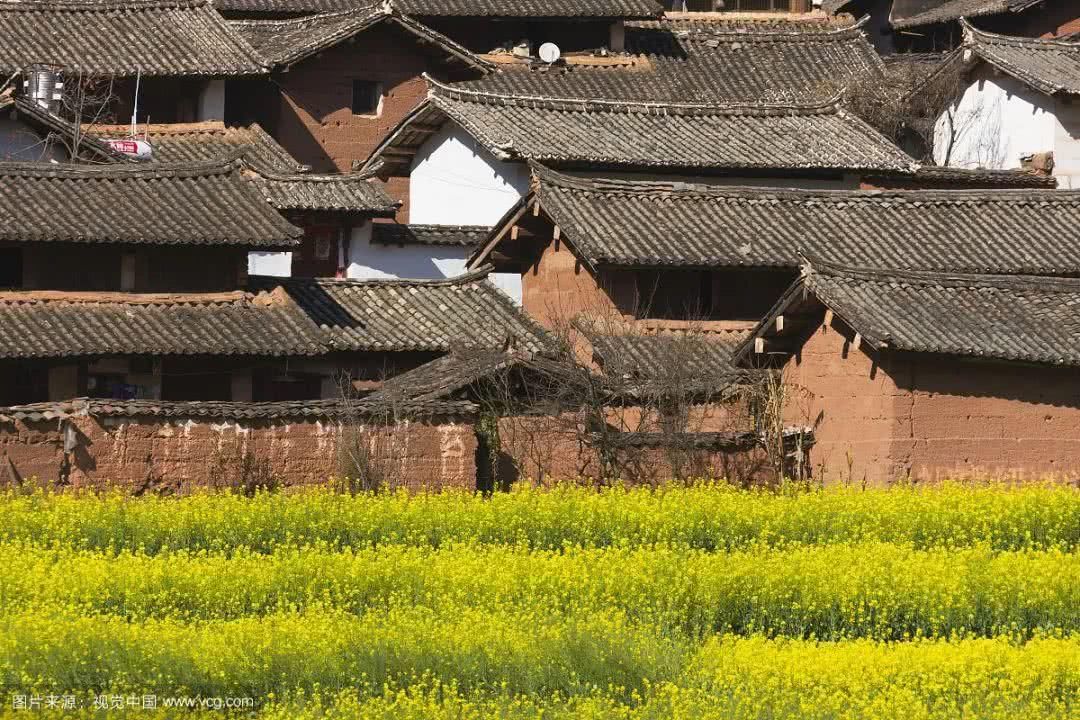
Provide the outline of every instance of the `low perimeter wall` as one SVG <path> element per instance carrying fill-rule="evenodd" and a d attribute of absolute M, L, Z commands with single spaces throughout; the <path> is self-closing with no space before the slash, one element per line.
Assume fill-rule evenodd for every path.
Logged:
<path fill-rule="evenodd" d="M 0 420 L 0 487 L 36 483 L 57 487 L 90 488 L 118 488 L 131 492 L 183 492 L 194 488 L 239 486 L 269 477 L 282 486 L 322 484 L 342 475 L 338 450 L 343 437 L 356 437 L 355 433 L 333 421 L 306 418 L 238 419 L 133 417 L 100 417 L 83 415 L 66 418 L 24 418 Z M 452 487 L 475 488 L 476 478 L 476 437 L 472 423 L 462 418 L 441 417 L 403 423 L 394 430 L 392 454 L 382 450 L 384 440 L 377 442 L 382 463 L 392 484 L 416 490 Z"/>

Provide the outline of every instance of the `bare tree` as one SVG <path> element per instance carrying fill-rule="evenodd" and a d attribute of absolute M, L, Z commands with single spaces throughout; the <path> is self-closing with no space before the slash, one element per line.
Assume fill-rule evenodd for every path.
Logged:
<path fill-rule="evenodd" d="M 528 358 L 497 378 L 489 378 L 481 403 L 486 412 L 499 416 L 499 441 L 517 461 L 519 474 L 538 480 L 571 475 L 602 484 L 623 480 L 636 483 L 656 483 L 672 479 L 683 480 L 716 474 L 714 457 L 733 450 L 740 441 L 749 449 L 758 443 L 743 387 L 757 374 L 736 372 L 713 359 L 726 351 L 711 338 L 704 321 L 692 320 L 670 323 L 668 328 L 656 328 L 634 318 L 637 313 L 622 313 L 608 306 L 569 313 L 550 308 L 545 314 L 556 351 L 549 356 Z M 757 473 L 758 467 L 743 467 L 738 472 L 748 476 Z M 728 462 L 725 473 L 737 470 Z"/>
<path fill-rule="evenodd" d="M 339 419 L 339 435 L 337 445 L 337 463 L 340 489 L 352 493 L 380 490 L 394 490 L 400 488 L 405 476 L 409 438 L 409 421 L 403 405 L 391 398 L 377 402 L 369 402 L 358 396 L 349 373 L 343 373 L 338 377 Z"/>

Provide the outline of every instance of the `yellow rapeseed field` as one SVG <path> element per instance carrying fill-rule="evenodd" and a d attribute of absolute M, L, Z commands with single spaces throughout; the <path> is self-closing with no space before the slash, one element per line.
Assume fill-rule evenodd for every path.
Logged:
<path fill-rule="evenodd" d="M 469 718 L 770 718 L 1080 718 L 1080 490 L 1061 486 L 940 486 L 924 488 L 739 491 L 717 484 L 654 490 L 524 489 L 487 498 L 465 494 L 348 496 L 321 490 L 244 497 L 201 494 L 176 499 L 64 494 L 0 496 L 0 717 L 54 717 Z"/>

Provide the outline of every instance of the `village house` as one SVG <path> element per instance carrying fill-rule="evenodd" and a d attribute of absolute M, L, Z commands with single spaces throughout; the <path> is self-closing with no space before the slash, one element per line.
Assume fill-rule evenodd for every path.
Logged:
<path fill-rule="evenodd" d="M 347 277 L 354 234 L 369 235 L 363 230 L 375 218 L 393 218 L 399 204 L 388 196 L 381 185 L 364 173 L 315 173 L 307 166 L 299 164 L 288 152 L 257 124 L 245 127 L 229 127 L 220 122 L 209 121 L 200 123 L 183 123 L 135 125 L 135 136 L 151 144 L 152 156 L 146 162 L 208 161 L 241 153 L 245 162 L 244 173 L 267 202 L 305 232 L 301 244 L 291 251 L 252 250 L 249 254 L 248 270 L 250 274 L 301 277 Z M 122 140 L 130 137 L 131 127 L 96 124 L 85 129 L 90 140 Z"/>
<path fill-rule="evenodd" d="M 343 11 L 283 19 L 249 19 L 229 21 L 230 26 L 245 38 L 271 69 L 270 77 L 236 90 L 237 111 L 229 116 L 231 124 L 261 123 L 296 160 L 319 172 L 348 171 L 367 157 L 389 129 L 417 105 L 426 89 L 420 75 L 429 72 L 447 81 L 469 79 L 490 71 L 489 65 L 453 41 L 383 3 Z"/>
<path fill-rule="evenodd" d="M 89 122 L 107 113 L 126 119 L 137 113 L 140 118 L 152 117 L 155 122 L 184 122 L 225 118 L 226 82 L 263 74 L 268 70 L 254 51 L 222 18 L 206 0 L 118 0 L 114 2 L 9 2 L 0 6 L 0 71 L 6 76 L 23 75 L 28 96 L 48 104 L 65 102 L 67 112 L 76 122 Z"/>
<path fill-rule="evenodd" d="M 886 483 L 911 478 L 922 480 L 981 477 L 1028 479 L 1075 477 L 1080 468 L 1080 388 L 1076 385 L 1080 331 L 1074 310 L 1080 303 L 1080 279 L 871 269 L 812 260 L 803 267 L 801 275 L 736 352 L 738 362 L 751 366 L 777 366 L 795 391 L 789 412 L 793 421 L 813 423 L 815 475 L 824 482 Z"/>
<path fill-rule="evenodd" d="M 955 92 L 955 100 L 936 121 L 934 155 L 939 165 L 962 167 L 1013 168 L 1036 166 L 1055 177 L 1060 188 L 1080 187 L 1080 114 L 1076 100 L 1080 93 L 1080 42 L 1014 37 L 985 32 L 963 22 L 964 41 L 946 62 L 938 77 L 949 77 L 955 72 L 962 78 Z"/>
<path fill-rule="evenodd" d="M 430 77 L 427 98 L 387 136 L 364 166 L 404 193 L 399 217 L 412 226 L 458 226 L 472 236 L 490 226 L 527 191 L 529 159 L 568 168 L 603 167 L 627 173 L 709 178 L 708 182 L 857 187 L 866 174 L 911 175 L 916 169 L 910 158 L 838 104 L 836 97 L 844 78 L 882 72 L 881 64 L 856 27 L 831 25 L 820 19 L 808 23 L 706 19 L 627 23 L 627 53 L 606 59 L 586 57 L 538 70 L 530 63 L 502 62 L 499 71 L 478 80 L 446 85 Z M 410 241 L 429 233 L 396 231 L 378 226 L 358 271 L 371 277 L 402 276 L 406 273 L 460 271 L 471 248 L 466 243 L 424 244 Z M 496 281 L 517 299 L 521 293 L 513 276 L 496 275 Z M 629 138 L 649 138 L 648 142 L 625 142 Z"/>
<path fill-rule="evenodd" d="M 829 14 L 843 13 L 866 19 L 871 42 L 882 55 L 924 53 L 943 53 L 955 49 L 963 40 L 962 18 L 975 19 L 983 30 L 1025 37 L 1066 38 L 1080 31 L 1080 9 L 1071 0 L 822 0 L 821 7 Z"/>
<path fill-rule="evenodd" d="M 569 51 L 589 50 L 604 47 L 620 52 L 624 20 L 658 18 L 662 12 L 660 4 L 651 0 L 475 0 L 391 0 L 382 4 L 389 9 L 414 18 L 425 25 L 478 53 L 511 53 L 533 56 L 543 43 L 552 42 Z M 355 9 L 358 4 L 344 0 L 217 0 L 217 7 L 226 17 L 267 19 L 307 16 Z"/>

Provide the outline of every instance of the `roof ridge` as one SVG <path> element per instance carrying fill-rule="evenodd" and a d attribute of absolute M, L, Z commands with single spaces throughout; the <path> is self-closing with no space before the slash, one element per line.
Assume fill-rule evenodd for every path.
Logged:
<path fill-rule="evenodd" d="M 843 203 L 877 201 L 899 201 L 928 204 L 952 204 L 962 202 L 1013 202 L 1020 204 L 1080 204 L 1080 190 L 997 188 L 968 189 L 895 189 L 879 190 L 817 189 L 709 184 L 658 180 L 635 180 L 591 177 L 563 173 L 537 163 L 530 163 L 533 173 L 542 185 L 554 186 L 577 192 L 635 195 L 662 193 L 667 196 L 690 198 L 708 197 L 768 201 L 786 200 L 797 202 Z"/>
<path fill-rule="evenodd" d="M 345 278 L 308 278 L 250 275 L 249 280 L 268 285 L 274 283 L 284 286 L 295 285 L 313 285 L 339 287 L 390 287 L 395 286 L 412 287 L 448 287 L 475 284 L 486 279 L 491 271 L 491 266 L 484 266 L 475 270 L 448 278 L 418 279 L 396 278 L 363 279 Z"/>
<path fill-rule="evenodd" d="M 959 23 L 964 31 L 964 44 L 976 44 L 983 41 L 989 44 L 994 44 L 999 42 L 1036 49 L 1060 49 L 1074 51 L 1080 51 L 1080 42 L 1062 40 L 1055 38 L 1042 38 L 1005 35 L 991 32 L 977 28 L 962 16 Z"/>
<path fill-rule="evenodd" d="M 896 282 L 909 285 L 928 285 L 971 289 L 990 288 L 1016 290 L 1036 290 L 1040 292 L 1071 293 L 1080 293 L 1080 278 L 1049 276 L 1007 275 L 1003 274 L 950 272 L 893 268 L 849 266 L 820 259 L 808 258 L 803 268 L 803 276 L 812 278 L 816 274 L 834 278 L 868 282 Z"/>
<path fill-rule="evenodd" d="M 522 95 L 467 89 L 440 82 L 425 72 L 423 76 L 429 84 L 428 98 L 435 99 L 445 98 L 466 102 L 505 101 L 524 104 L 546 103 L 554 107 L 564 105 L 566 110 L 593 111 L 631 112 L 635 109 L 662 111 L 675 114 L 712 115 L 730 115 L 837 114 L 842 111 L 839 94 L 821 101 L 798 103 L 690 103 L 654 101 L 589 99 L 548 96 Z"/>
<path fill-rule="evenodd" d="M 138 177 L 208 176 L 229 174 L 239 169 L 245 149 L 240 148 L 218 158 L 207 160 L 148 164 L 126 163 L 104 164 L 98 165 L 31 162 L 14 162 L 0 161 L 0 177 L 11 176 L 52 178 L 96 178 Z"/>
<path fill-rule="evenodd" d="M 794 41 L 806 39 L 832 41 L 857 37 L 869 20 L 869 15 L 865 15 L 854 23 L 825 30 L 803 31 L 802 32 L 775 28 L 777 24 L 791 25 L 804 24 L 830 25 L 827 21 L 816 22 L 809 19 L 766 19 L 730 17 L 729 13 L 727 18 L 673 18 L 669 20 L 639 21 L 631 26 L 643 29 L 654 29 L 647 27 L 642 27 L 642 23 L 656 23 L 662 25 L 669 21 L 673 27 L 659 29 L 678 34 L 711 38 L 730 37 L 732 41 L 744 40 L 757 41 L 789 40 Z M 718 26 L 742 23 L 748 26 L 759 24 L 763 26 L 773 25 L 774 29 L 736 29 L 728 30 L 697 27 L 677 27 L 679 22 L 686 23 L 697 23 L 703 25 L 714 23 Z"/>
<path fill-rule="evenodd" d="M 44 10 L 64 12 L 109 12 L 117 10 L 134 10 L 180 8 L 192 8 L 209 6 L 211 0 L 96 0 L 92 2 L 80 2 L 76 0 L 5 0 L 0 7 L 5 11 L 14 11 L 39 12 Z"/>
<path fill-rule="evenodd" d="M 131 305 L 136 306 L 211 305 L 223 305 L 241 303 L 247 304 L 250 299 L 249 294 L 244 291 L 227 291 L 212 293 L 141 293 L 98 291 L 22 290 L 0 290 L 0 305 L 25 304 Z"/>
<path fill-rule="evenodd" d="M 491 225 L 459 224 L 414 223 L 403 223 L 404 226 L 410 228 L 419 228 L 428 229 L 434 231 L 444 230 L 471 231 L 483 232 L 490 231 L 492 227 Z"/>
<path fill-rule="evenodd" d="M 290 26 L 303 27 L 315 21 L 325 21 L 355 17 L 367 19 L 376 15 L 390 16 L 394 14 L 394 9 L 389 7 L 383 2 L 375 2 L 368 5 L 362 5 L 348 9 L 320 12 L 288 18 L 247 18 L 227 19 L 227 23 L 232 26 L 267 27 L 274 26 L 283 27 Z"/>

